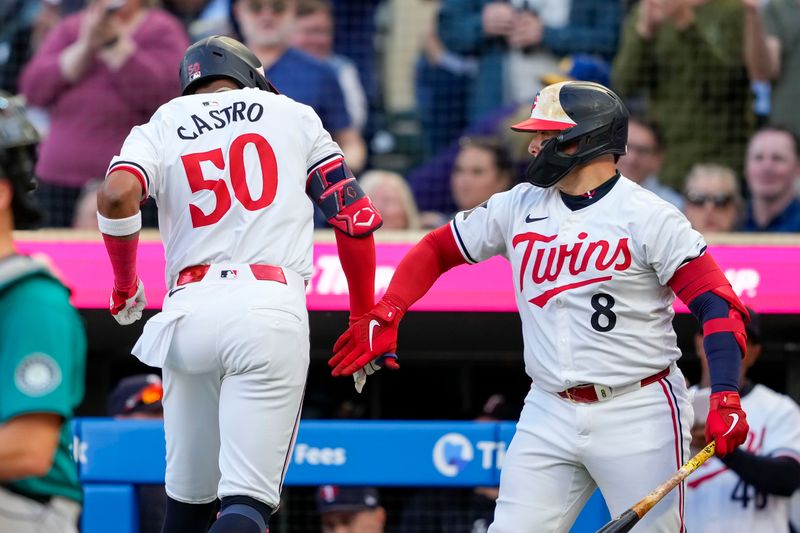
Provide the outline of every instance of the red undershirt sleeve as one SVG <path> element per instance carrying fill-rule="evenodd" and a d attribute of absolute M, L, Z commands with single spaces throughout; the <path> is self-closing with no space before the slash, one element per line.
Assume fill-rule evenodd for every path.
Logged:
<path fill-rule="evenodd" d="M 103 238 L 113 270 L 114 276 L 114 288 L 122 292 L 129 292 L 137 287 L 136 263 L 137 251 L 139 239 L 139 231 L 133 235 L 126 237 L 119 237 L 103 234 Z"/>
<path fill-rule="evenodd" d="M 338 229 L 334 230 L 339 258 L 348 283 L 350 304 L 350 317 L 359 317 L 371 310 L 374 304 L 374 295 L 376 258 L 373 234 L 363 237 L 351 237 Z"/>

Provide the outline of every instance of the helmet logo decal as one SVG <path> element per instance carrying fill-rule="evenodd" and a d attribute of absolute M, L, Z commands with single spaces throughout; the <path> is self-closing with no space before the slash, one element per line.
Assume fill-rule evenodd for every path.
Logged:
<path fill-rule="evenodd" d="M 531 118 L 534 118 L 534 111 L 536 108 L 539 100 L 539 96 L 538 92 L 536 96 L 534 99 L 531 109 Z"/>
<path fill-rule="evenodd" d="M 565 125 L 573 126 L 577 123 L 569 117 L 561 105 L 559 95 L 562 83 L 545 87 L 537 96 L 532 107 L 531 118 L 561 123 Z"/>
<path fill-rule="evenodd" d="M 192 80 L 199 78 L 201 75 L 201 67 L 199 62 L 194 63 L 187 66 L 187 71 L 189 79 Z"/>

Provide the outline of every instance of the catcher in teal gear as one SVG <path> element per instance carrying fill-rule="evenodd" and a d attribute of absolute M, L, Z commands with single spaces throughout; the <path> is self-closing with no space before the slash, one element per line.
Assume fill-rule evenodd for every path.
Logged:
<path fill-rule="evenodd" d="M 36 183 L 31 174 L 33 150 L 38 139 L 35 131 L 25 118 L 24 111 L 8 96 L 0 93 L 0 318 L 0 462 L 0 531 L 19 533 L 76 533 L 82 497 L 72 450 L 71 417 L 83 397 L 86 342 L 82 323 L 77 311 L 69 304 L 69 290 L 51 274 L 45 265 L 29 257 L 16 254 L 11 230 L 30 227 L 41 217 L 31 195 Z"/>

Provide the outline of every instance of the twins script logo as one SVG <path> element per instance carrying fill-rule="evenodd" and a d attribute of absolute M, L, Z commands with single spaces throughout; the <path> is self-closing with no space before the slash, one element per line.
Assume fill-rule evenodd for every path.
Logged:
<path fill-rule="evenodd" d="M 600 240 L 592 242 L 584 242 L 588 235 L 585 231 L 578 234 L 578 242 L 551 246 L 546 245 L 556 239 L 557 235 L 544 235 L 533 232 L 527 232 L 514 236 L 512 243 L 515 249 L 520 243 L 525 246 L 521 263 L 519 284 L 520 291 L 524 290 L 525 276 L 528 264 L 535 247 L 535 254 L 530 276 L 533 283 L 537 285 L 547 282 L 555 282 L 566 268 L 571 275 L 576 276 L 592 267 L 599 272 L 612 271 L 623 271 L 628 269 L 632 261 L 628 245 L 628 238 L 620 238 L 615 245 L 606 240 Z M 613 279 L 611 275 L 606 275 L 583 280 L 549 289 L 528 301 L 541 308 L 554 296 L 568 290 Z M 536 243 L 542 243 L 546 246 L 536 246 Z"/>

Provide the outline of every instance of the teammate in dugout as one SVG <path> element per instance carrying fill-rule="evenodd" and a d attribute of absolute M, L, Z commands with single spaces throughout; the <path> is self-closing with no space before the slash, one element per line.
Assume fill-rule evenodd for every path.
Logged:
<path fill-rule="evenodd" d="M 240 42 L 215 35 L 187 48 L 180 70 L 183 95 L 160 107 L 147 124 L 134 128 L 110 165 L 106 179 L 98 195 L 98 220 L 115 275 L 109 310 L 121 325 L 138 320 L 146 303 L 143 285 L 136 272 L 136 254 L 141 221 L 139 203 L 150 195 L 156 199 L 166 258 L 166 280 L 169 291 L 160 313 L 150 319 L 132 352 L 145 364 L 163 368 L 167 508 L 163 531 L 170 533 L 206 532 L 219 496 L 222 506 L 211 533 L 264 533 L 277 506 L 297 429 L 309 361 L 308 321 L 304 290 L 312 270 L 313 200 L 334 226 L 340 259 L 350 287 L 351 321 L 374 305 L 375 248 L 372 233 L 382 221 L 345 164 L 339 146 L 333 142 L 312 109 L 279 94 L 265 77 L 259 60 Z"/>
<path fill-rule="evenodd" d="M 458 213 L 450 223 L 426 235 L 401 262 L 383 299 L 338 339 L 330 363 L 334 377 L 378 369 L 385 354 L 396 352 L 398 326 L 405 312 L 450 268 L 503 254 L 511 262 L 519 311 L 522 319 L 526 369 L 533 383 L 503 465 L 492 533 L 567 532 L 587 499 L 598 486 L 614 516 L 622 512 L 675 472 L 688 459 L 692 410 L 684 379 L 675 363 L 680 355 L 672 325 L 674 296 L 681 298 L 703 324 L 712 388 L 705 438 L 716 441 L 718 456 L 727 455 L 746 438 L 748 426 L 738 398 L 739 370 L 745 343 L 747 312 L 707 250 L 705 242 L 676 208 L 617 173 L 614 162 L 626 151 L 628 112 L 616 94 L 595 83 L 570 81 L 544 87 L 534 101 L 531 118 L 511 127 L 532 136 L 528 151 L 535 157 L 525 173 L 528 182 L 494 195 L 478 208 Z M 684 489 L 681 485 L 643 518 L 634 531 L 673 533 L 683 531 Z"/>
<path fill-rule="evenodd" d="M 760 357 L 763 348 L 759 315 L 748 307 L 751 320 L 747 327 L 747 350 L 741 367 L 740 388 L 742 404 L 751 414 L 748 421 L 750 428 L 746 443 L 720 460 L 712 459 L 702 465 L 687 483 L 687 530 L 705 533 L 747 533 L 754 532 L 789 533 L 791 496 L 800 488 L 800 408 L 794 400 L 748 378 L 748 372 Z M 710 383 L 705 353 L 697 334 L 695 343 L 702 370 L 699 386 L 690 390 L 695 408 L 708 404 Z M 702 444 L 704 421 L 696 417 L 692 431 L 694 449 Z"/>
<path fill-rule="evenodd" d="M 43 217 L 33 197 L 36 183 L 32 170 L 38 136 L 35 129 L 25 117 L 23 108 L 5 93 L 0 93 L 0 464 L 0 532 L 19 533 L 77 533 L 82 496 L 72 451 L 73 438 L 70 419 L 83 398 L 86 343 L 82 320 L 69 301 L 69 290 L 53 276 L 45 265 L 29 257 L 16 254 L 11 230 L 32 228 Z"/>

